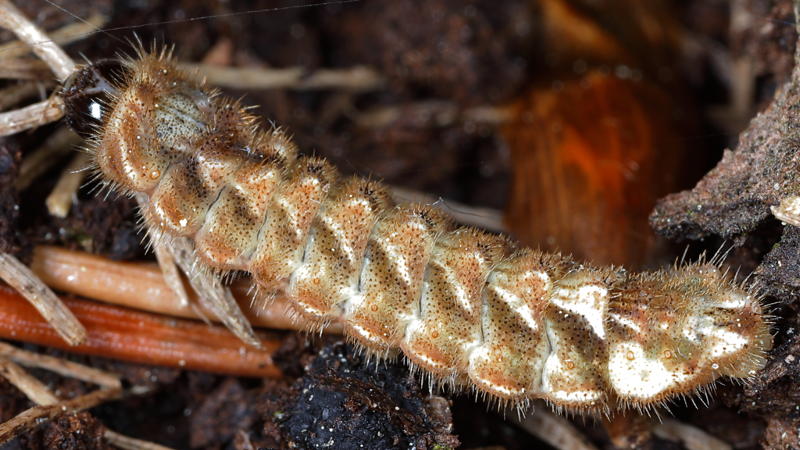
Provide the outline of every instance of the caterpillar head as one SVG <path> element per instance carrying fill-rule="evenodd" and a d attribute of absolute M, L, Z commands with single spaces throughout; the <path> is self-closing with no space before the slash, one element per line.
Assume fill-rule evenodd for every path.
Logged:
<path fill-rule="evenodd" d="M 108 106 L 117 90 L 118 80 L 125 71 L 123 64 L 117 59 L 105 59 L 82 67 L 73 73 L 64 84 L 61 93 L 65 106 L 65 119 L 68 125 L 81 136 L 90 137 L 96 134 L 98 129 L 103 123 L 108 112 Z"/>
<path fill-rule="evenodd" d="M 714 264 L 689 265 L 672 271 L 641 274 L 632 280 L 609 305 L 608 323 L 609 333 L 609 354 L 608 371 L 609 381 L 623 404 L 649 405 L 659 403 L 672 395 L 692 393 L 721 376 L 748 378 L 765 365 L 764 353 L 771 347 L 771 336 L 758 298 L 728 280 Z"/>

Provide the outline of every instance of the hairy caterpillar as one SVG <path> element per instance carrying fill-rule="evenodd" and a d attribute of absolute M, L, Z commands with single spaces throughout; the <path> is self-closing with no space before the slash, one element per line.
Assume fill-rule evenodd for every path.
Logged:
<path fill-rule="evenodd" d="M 747 378 L 763 367 L 772 340 L 757 296 L 726 279 L 714 263 L 690 265 L 652 273 L 630 274 L 621 269 L 583 266 L 561 256 L 516 248 L 508 239 L 473 229 L 454 227 L 442 213 L 426 205 L 395 205 L 380 183 L 361 178 L 343 178 L 323 159 L 299 156 L 292 142 L 281 130 L 263 130 L 240 105 L 221 96 L 175 66 L 168 52 L 138 54 L 135 58 L 103 62 L 83 68 L 67 82 L 63 91 L 69 124 L 88 135 L 100 179 L 124 192 L 146 197 L 143 219 L 158 237 L 190 237 L 198 257 L 211 271 L 248 271 L 263 289 L 285 291 L 298 313 L 315 322 L 342 321 L 347 336 L 375 355 L 385 356 L 400 350 L 410 363 L 441 382 L 472 387 L 494 399 L 522 406 L 538 397 L 559 408 L 577 412 L 606 413 L 631 407 L 643 409 L 704 388 L 721 376 Z"/>

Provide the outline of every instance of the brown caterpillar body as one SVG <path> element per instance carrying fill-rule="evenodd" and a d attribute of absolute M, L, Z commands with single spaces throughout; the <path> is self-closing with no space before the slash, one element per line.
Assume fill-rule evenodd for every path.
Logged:
<path fill-rule="evenodd" d="M 538 397 L 568 411 L 607 413 L 628 407 L 647 408 L 671 398 L 694 393 L 721 376 L 747 378 L 763 366 L 772 341 L 759 299 L 727 280 L 714 264 L 691 265 L 653 273 L 630 274 L 620 269 L 601 269 L 577 264 L 564 257 L 515 247 L 506 238 L 467 228 L 456 228 L 440 211 L 424 205 L 394 205 L 382 184 L 360 178 L 343 178 L 323 159 L 297 156 L 291 140 L 281 131 L 259 129 L 255 118 L 176 67 L 166 52 L 157 55 L 140 52 L 137 58 L 124 61 L 101 115 L 93 115 L 98 125 L 91 147 L 102 179 L 127 192 L 148 196 L 144 221 L 160 235 L 190 237 L 201 260 L 214 271 L 248 271 L 263 289 L 286 291 L 298 313 L 318 323 L 341 320 L 348 336 L 372 353 L 385 356 L 399 349 L 411 364 L 440 381 L 472 387 L 494 399 L 522 406 Z M 83 91 L 64 89 L 67 106 Z"/>

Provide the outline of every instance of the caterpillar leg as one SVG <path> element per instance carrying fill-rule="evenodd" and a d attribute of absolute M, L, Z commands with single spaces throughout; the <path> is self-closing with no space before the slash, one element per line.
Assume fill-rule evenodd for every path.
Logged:
<path fill-rule="evenodd" d="M 185 303 L 189 304 L 190 300 L 182 282 L 178 268 L 186 274 L 192 288 L 196 291 L 200 305 L 206 310 L 210 311 L 222 321 L 228 329 L 244 342 L 256 348 L 261 348 L 260 342 L 256 337 L 251 325 L 236 302 L 229 288 L 223 285 L 217 273 L 207 267 L 197 255 L 193 244 L 189 239 L 182 237 L 169 237 L 151 227 L 146 230 L 155 250 L 160 268 L 171 290 Z"/>

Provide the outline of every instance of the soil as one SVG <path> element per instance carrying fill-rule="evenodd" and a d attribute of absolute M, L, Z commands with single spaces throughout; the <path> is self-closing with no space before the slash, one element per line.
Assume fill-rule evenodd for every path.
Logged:
<path fill-rule="evenodd" d="M 95 33 L 66 47 L 69 53 L 95 60 L 131 51 L 127 39 L 173 44 L 178 60 L 250 67 L 344 68 L 367 64 L 388 79 L 386 87 L 374 92 L 225 91 L 257 107 L 256 112 L 290 130 L 302 152 L 324 156 L 346 173 L 367 174 L 393 184 L 474 205 L 503 209 L 512 183 L 514 160 L 496 126 L 467 119 L 441 122 L 410 114 L 376 127 L 358 125 L 357 115 L 382 107 L 402 107 L 436 101 L 464 109 L 484 106 L 501 107 L 519 102 L 534 87 L 559 91 L 566 81 L 579 80 L 587 64 L 603 74 L 634 74 L 680 103 L 696 118 L 692 134 L 673 137 L 691 142 L 691 184 L 732 148 L 696 188 L 663 198 L 651 216 L 651 225 L 660 235 L 677 242 L 691 241 L 690 255 L 718 248 L 724 240 L 734 248 L 728 262 L 755 276 L 772 306 L 776 344 L 766 369 L 749 386 L 720 386 L 709 407 L 673 406 L 672 415 L 738 448 L 800 448 L 800 326 L 799 313 L 800 230 L 781 226 L 769 213 L 769 207 L 797 188 L 798 85 L 780 86 L 791 81 L 796 37 L 790 0 L 636 2 L 632 0 L 556 0 L 491 2 L 474 0 L 370 1 L 281 10 L 297 3 L 265 1 L 69 1 L 58 4 L 81 18 L 97 12 L 109 15 L 108 32 Z M 29 347 L 121 373 L 127 386 L 145 386 L 148 392 L 45 423 L 2 448 L 107 448 L 102 436 L 104 428 L 176 448 L 486 448 L 550 448 L 505 418 L 510 412 L 496 412 L 465 394 L 434 391 L 434 395 L 400 363 L 371 364 L 335 338 L 318 339 L 289 334 L 278 357 L 285 379 L 261 380 L 144 366 Z M 22 160 L 60 125 L 56 124 L 0 141 L 0 249 L 26 260 L 34 244 L 48 243 L 83 249 L 126 261 L 153 257 L 143 249 L 133 199 L 94 196 L 91 184 L 83 187 L 69 216 L 59 220 L 48 215 L 43 203 L 69 156 L 21 193 L 13 187 Z M 49 31 L 76 20 L 41 0 L 20 7 Z M 0 378 L 0 421 L 33 405 L 14 388 Z M 91 387 L 42 371 L 33 373 L 66 398 L 86 392 Z M 744 80 L 753 84 L 743 112 L 729 113 L 743 74 L 733 71 L 733 61 L 743 61 L 752 69 Z M 600 448 L 614 448 L 600 423 L 576 419 L 573 423 Z M 637 445 L 652 449 L 682 448 L 678 443 L 646 435 Z M 650 23 L 655 16 L 664 36 L 646 35 L 629 23 Z M 572 34 L 554 34 L 554 30 L 575 30 L 577 23 L 597 39 L 585 44 Z M 737 140 L 738 132 L 759 111 L 763 112 Z M 664 37 L 674 35 L 689 45 L 680 48 Z M 658 254 L 660 264 L 670 263 L 675 254 Z M 548 5 L 569 5 L 557 15 Z M 646 3 L 655 9 L 632 7 Z M 188 17 L 216 17 L 187 21 Z"/>

